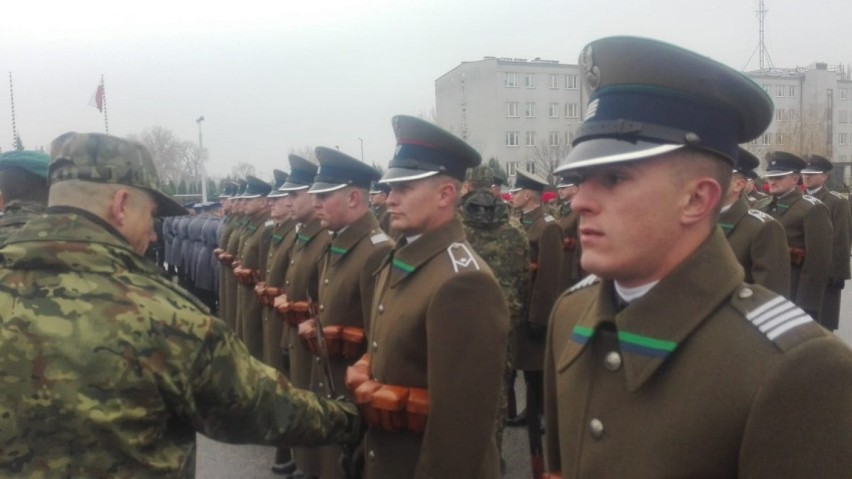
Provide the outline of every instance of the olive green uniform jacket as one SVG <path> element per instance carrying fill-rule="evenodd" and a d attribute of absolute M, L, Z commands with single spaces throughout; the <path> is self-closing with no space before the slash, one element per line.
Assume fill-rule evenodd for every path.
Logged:
<path fill-rule="evenodd" d="M 780 295 L 789 297 L 790 279 L 790 259 L 786 236 L 783 226 L 767 214 L 750 208 L 746 199 L 740 197 L 728 210 L 720 214 L 718 225 L 725 234 L 737 260 L 744 269 L 746 283 L 759 284 Z"/>
<path fill-rule="evenodd" d="M 263 280 L 268 287 L 279 288 L 283 290 L 286 272 L 289 265 L 291 250 L 296 238 L 296 220 L 289 219 L 279 223 L 273 228 L 265 262 L 265 274 Z M 272 307 L 264 307 L 262 312 L 263 326 L 263 362 L 289 375 L 289 370 L 285 370 L 285 365 L 283 359 L 284 348 L 285 344 L 283 336 L 285 325 Z"/>
<path fill-rule="evenodd" d="M 220 279 L 220 281 L 225 283 L 225 297 L 224 308 L 220 307 L 220 315 L 230 327 L 236 331 L 237 299 L 237 284 L 232 268 L 226 267 Z M 227 253 L 237 256 L 239 252 L 239 248 L 243 238 L 246 234 L 245 229 L 248 221 L 244 214 L 239 214 L 234 222 L 234 229 L 229 238 L 225 249 Z"/>
<path fill-rule="evenodd" d="M 318 293 L 319 263 L 331 239 L 327 230 L 321 226 L 320 219 L 316 218 L 299 228 L 290 258 L 290 263 L 285 276 L 285 290 L 289 301 L 318 301 Z M 290 362 L 290 378 L 294 385 L 306 389 L 310 387 L 311 375 L 314 359 L 311 353 L 298 337 L 297 328 L 285 324 Z M 318 475 L 320 464 L 319 449 L 295 448 L 294 457 L 299 470 L 311 475 Z"/>
<path fill-rule="evenodd" d="M 777 199 L 771 197 L 757 208 L 769 214 L 784 226 L 789 247 L 805 250 L 804 262 L 799 266 L 791 264 L 791 274 L 790 299 L 800 307 L 818 319 L 820 309 L 831 266 L 833 237 L 833 230 L 828 208 L 819 200 L 809 195 L 803 195 L 797 187 Z"/>
<path fill-rule="evenodd" d="M 495 425 L 504 367 L 509 319 L 502 293 L 490 269 L 465 241 L 461 222 L 456 218 L 410 243 L 403 240 L 392 252 L 379 271 L 368 331 L 372 378 L 383 384 L 428 389 L 430 408 L 425 433 L 393 432 L 369 428 L 366 439 L 366 477 L 372 479 L 401 478 L 500 478 L 499 453 L 496 446 Z"/>
<path fill-rule="evenodd" d="M 237 290 L 236 332 L 246 345 L 251 354 L 259 360 L 263 360 L 263 341 L 262 306 L 254 293 L 254 284 L 245 284 L 237 282 L 236 286 Z M 249 219 L 244 229 L 244 236 L 240 243 L 238 257 L 242 267 L 253 270 L 258 279 L 265 270 L 266 251 L 269 245 L 272 229 L 274 222 L 267 220 L 269 211 L 262 211 Z"/>
<path fill-rule="evenodd" d="M 228 278 L 232 273 L 224 264 L 220 263 L 219 266 L 218 297 L 219 295 L 218 313 L 219 317 L 228 322 L 226 315 L 228 308 L 227 302 Z M 218 240 L 218 246 L 221 250 L 226 251 L 231 237 L 236 229 L 237 221 L 235 215 L 231 214 L 224 217 L 221 235 Z M 166 229 L 166 225 L 170 223 L 167 219 L 164 223 L 164 232 Z M 167 239 L 167 245 L 169 244 Z"/>
<path fill-rule="evenodd" d="M 562 232 L 563 245 L 561 277 L 561 290 L 564 290 L 573 285 L 585 275 L 582 270 L 580 261 L 581 257 L 581 246 L 578 231 L 580 218 L 578 212 L 571 210 L 570 203 L 561 205 L 557 212 L 557 219 Z"/>
<path fill-rule="evenodd" d="M 194 477 L 196 431 L 228 443 L 316 444 L 357 440 L 359 421 L 354 408 L 326 401 L 309 392 L 293 388 L 283 375 L 253 359 L 229 328 L 189 294 L 160 275 L 155 264 L 134 253 L 120 234 L 94 215 L 69 208 L 49 208 L 49 214 L 33 219 L 14 240 L 0 250 L 0 361 L 0 431 L 3 453 L 0 457 L 0 477 L 114 477 L 157 478 Z"/>
<path fill-rule="evenodd" d="M 617 313 L 612 281 L 593 284 L 592 276 L 562 296 L 555 307 L 549 336 L 545 376 L 546 444 L 548 468 L 567 478 L 852 478 L 852 350 L 785 299 L 759 286 L 743 284 L 743 273 L 722 234 L 717 230 L 704 244 L 644 296 Z"/>
<path fill-rule="evenodd" d="M 41 203 L 30 201 L 12 200 L 6 204 L 5 212 L 0 217 L 0 245 L 4 244 L 10 237 L 14 234 L 30 219 L 38 215 L 42 214 L 45 208 Z"/>
<path fill-rule="evenodd" d="M 319 286 L 319 318 L 323 327 L 334 326 L 354 327 L 364 329 L 371 306 L 375 285 L 375 272 L 394 244 L 379 227 L 374 215 L 368 211 L 358 220 L 334 236 L 321 261 L 321 270 Z M 350 360 L 335 358 L 329 361 L 333 382 L 335 397 L 342 395 L 351 400 L 354 396 L 345 386 L 346 369 L 363 355 L 363 350 Z M 321 478 L 328 479 L 341 476 L 339 462 L 342 452 L 339 446 L 322 447 Z M 328 385 L 321 364 L 314 362 L 311 379 L 311 389 L 322 396 L 329 393 Z"/>
<path fill-rule="evenodd" d="M 852 217 L 847 200 L 838 194 L 823 187 L 813 194 L 830 209 L 833 233 L 832 258 L 828 281 L 826 288 L 819 319 L 821 324 L 830 330 L 837 330 L 839 322 L 841 294 L 845 281 L 850 279 L 850 227 L 852 227 Z"/>
<path fill-rule="evenodd" d="M 561 229 L 557 221 L 540 206 L 522 216 L 521 223 L 526 231 L 530 247 L 530 263 L 536 266 L 530 270 L 532 277 L 529 298 L 527 304 L 527 320 L 517 332 L 516 369 L 528 371 L 539 371 L 543 370 L 544 348 L 544 332 L 548 324 L 549 315 L 555 301 L 563 289 L 561 276 L 562 266 L 562 251 L 563 245 Z M 538 327 L 541 333 L 530 335 L 529 323 Z"/>

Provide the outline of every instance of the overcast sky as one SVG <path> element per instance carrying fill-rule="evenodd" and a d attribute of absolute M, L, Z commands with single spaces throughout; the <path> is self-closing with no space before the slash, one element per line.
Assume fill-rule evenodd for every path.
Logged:
<path fill-rule="evenodd" d="M 584 44 L 601 37 L 623 33 L 651 37 L 692 49 L 741 70 L 758 45 L 757 0 L 686 1 L 682 0 L 456 0 L 392 1 L 388 0 L 228 1 L 149 0 L 145 2 L 77 0 L 73 2 L 5 1 L 0 18 L 0 72 L 5 85 L 12 71 L 18 132 L 27 148 L 47 147 L 53 138 L 66 131 L 104 131 L 103 116 L 88 103 L 103 73 L 105 77 L 110 134 L 125 136 L 155 125 L 170 129 L 184 140 L 198 141 L 197 116 L 203 115 L 204 146 L 210 150 L 209 174 L 224 176 L 241 160 L 253 163 L 262 177 L 271 178 L 272 168 L 288 169 L 286 157 L 292 148 L 326 145 L 359 157 L 362 137 L 366 160 L 386 165 L 395 146 L 389 119 L 396 114 L 428 114 L 434 106 L 434 80 L 462 62 L 487 56 L 550 59 L 573 64 Z M 780 67 L 803 66 L 818 62 L 852 64 L 852 3 L 847 0 L 767 0 L 766 40 L 773 63 Z M 0 147 L 7 151 L 13 144 L 8 86 L 0 99 Z M 758 68 L 756 55 L 748 69 Z"/>

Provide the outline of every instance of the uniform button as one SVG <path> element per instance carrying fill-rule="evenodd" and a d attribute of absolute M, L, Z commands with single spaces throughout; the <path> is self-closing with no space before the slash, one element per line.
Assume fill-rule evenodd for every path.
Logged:
<path fill-rule="evenodd" d="M 378 345 L 376 341 L 373 341 L 372 344 L 372 348 L 375 352 L 378 348 Z"/>
<path fill-rule="evenodd" d="M 318 387 L 321 387 L 319 388 L 323 387 L 323 383 L 322 382 L 318 382 Z"/>
<path fill-rule="evenodd" d="M 603 435 L 604 431 L 604 427 L 602 422 L 598 418 L 593 418 L 590 422 L 590 430 L 591 436 L 595 439 L 600 439 Z"/>
<path fill-rule="evenodd" d="M 327 284 L 325 285 L 329 284 L 329 281 L 327 277 L 324 281 L 324 284 Z"/>
<path fill-rule="evenodd" d="M 379 313 L 383 313 L 384 309 L 383 305 L 381 303 L 378 307 L 378 311 Z"/>
<path fill-rule="evenodd" d="M 285 280 L 285 285 L 289 286 L 290 283 L 289 280 Z"/>
<path fill-rule="evenodd" d="M 319 307 L 320 312 L 321 311 L 324 311 L 324 305 L 321 304 Z"/>
<path fill-rule="evenodd" d="M 370 460 L 375 460 L 376 456 L 375 452 L 372 450 L 371 449 L 368 453 L 368 454 Z"/>
<path fill-rule="evenodd" d="M 745 287 L 740 290 L 738 295 L 740 299 L 745 299 L 751 297 L 753 294 L 753 290 L 749 288 Z"/>
<path fill-rule="evenodd" d="M 316 358 L 315 356 L 315 361 L 319 364 L 321 361 L 321 359 L 318 355 Z"/>
<path fill-rule="evenodd" d="M 290 265 L 294 265 L 295 263 L 295 261 L 293 260 L 291 260 Z"/>
<path fill-rule="evenodd" d="M 613 351 L 607 354 L 605 358 L 604 364 L 606 368 L 611 371 L 617 371 L 621 367 L 622 361 L 621 355 L 617 352 Z"/>

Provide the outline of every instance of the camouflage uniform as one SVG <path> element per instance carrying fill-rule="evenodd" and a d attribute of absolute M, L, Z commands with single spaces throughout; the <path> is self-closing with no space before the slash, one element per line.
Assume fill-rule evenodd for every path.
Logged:
<path fill-rule="evenodd" d="M 0 435 L 3 444 L 0 456 L 0 475 L 22 477 L 194 477 L 195 431 L 221 441 L 275 444 L 318 444 L 356 440 L 359 421 L 353 407 L 323 400 L 311 393 L 293 388 L 285 377 L 250 357 L 244 346 L 221 321 L 208 315 L 202 304 L 158 274 L 157 267 L 133 252 L 125 241 L 99 218 L 82 210 L 54 208 L 32 221 L 0 251 L 5 269 L 0 270 L 0 377 L 4 385 L 0 393 Z"/>
<path fill-rule="evenodd" d="M 10 236 L 14 235 L 29 219 L 42 213 L 44 209 L 44 205 L 31 201 L 27 201 L 13 200 L 6 205 L 5 213 L 0 219 L 0 246 L 8 240 Z"/>
<path fill-rule="evenodd" d="M 510 319 L 505 376 L 507 380 L 511 377 L 514 369 L 514 346 L 516 330 L 526 317 L 525 300 L 529 293 L 530 282 L 529 267 L 529 243 L 523 230 L 519 224 L 509 221 L 508 205 L 486 189 L 476 189 L 464 198 L 462 209 L 463 224 L 467 239 L 476 252 L 491 268 L 501 288 L 507 303 Z M 501 390 L 500 410 L 497 419 L 497 430 L 498 449 L 502 449 L 502 434 L 507 412 L 507 390 L 504 386 Z"/>

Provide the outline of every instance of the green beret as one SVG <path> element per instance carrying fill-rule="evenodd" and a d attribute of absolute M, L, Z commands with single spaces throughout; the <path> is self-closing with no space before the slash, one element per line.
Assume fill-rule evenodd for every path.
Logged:
<path fill-rule="evenodd" d="M 0 154 L 0 170 L 14 168 L 18 168 L 33 174 L 46 180 L 48 175 L 48 166 L 51 158 L 46 154 L 42 152 L 32 151 L 10 151 Z"/>

